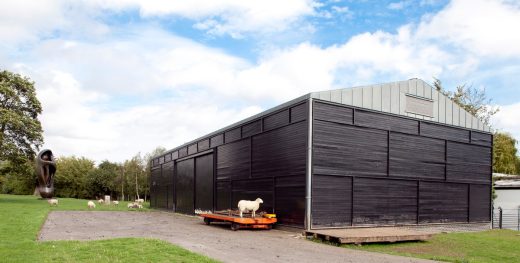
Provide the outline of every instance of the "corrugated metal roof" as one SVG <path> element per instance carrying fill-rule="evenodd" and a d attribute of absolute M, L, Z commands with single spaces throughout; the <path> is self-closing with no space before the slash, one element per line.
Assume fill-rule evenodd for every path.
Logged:
<path fill-rule="evenodd" d="M 474 116 L 460 107 L 450 99 L 438 91 L 423 80 L 414 78 L 409 80 L 380 84 L 317 92 L 309 93 L 312 98 L 353 106 L 384 112 L 451 125 L 465 128 L 490 132 L 490 127 L 486 125 Z"/>

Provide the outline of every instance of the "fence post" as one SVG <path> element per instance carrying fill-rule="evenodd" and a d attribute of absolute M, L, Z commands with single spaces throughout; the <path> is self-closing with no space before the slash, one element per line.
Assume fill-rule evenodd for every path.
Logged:
<path fill-rule="evenodd" d="M 502 208 L 500 207 L 498 208 L 499 212 L 499 229 L 502 229 L 502 218 L 503 220 L 502 216 L 503 214 L 502 212 Z"/>

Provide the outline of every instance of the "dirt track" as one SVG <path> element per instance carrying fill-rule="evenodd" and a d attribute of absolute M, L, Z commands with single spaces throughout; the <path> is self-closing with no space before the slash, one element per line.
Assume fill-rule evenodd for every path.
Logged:
<path fill-rule="evenodd" d="M 228 226 L 220 226 L 216 225 L 206 226 L 200 218 L 164 212 L 119 212 L 73 211 L 54 211 L 49 214 L 38 238 L 42 241 L 55 240 L 91 240 L 121 237 L 142 237 L 162 239 L 190 250 L 226 262 L 371 262 L 433 262 L 424 260 L 346 249 L 307 241 L 297 233 L 276 230 L 264 231 L 246 230 L 230 231 Z"/>

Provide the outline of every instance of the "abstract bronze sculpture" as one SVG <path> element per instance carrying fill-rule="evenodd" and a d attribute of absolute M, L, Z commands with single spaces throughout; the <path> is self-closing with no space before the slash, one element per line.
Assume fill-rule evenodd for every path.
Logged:
<path fill-rule="evenodd" d="M 42 198 L 52 198 L 54 193 L 54 177 L 56 170 L 56 165 L 54 157 L 52 151 L 48 149 L 44 149 L 37 155 L 36 164 L 36 171 L 38 178 L 38 190 Z"/>

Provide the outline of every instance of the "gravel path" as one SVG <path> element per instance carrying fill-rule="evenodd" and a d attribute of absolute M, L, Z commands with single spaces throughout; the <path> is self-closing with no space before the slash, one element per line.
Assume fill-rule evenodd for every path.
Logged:
<path fill-rule="evenodd" d="M 297 233 L 275 230 L 266 231 L 258 230 L 248 230 L 230 231 L 228 225 L 205 225 L 200 218 L 165 212 L 112 212 L 90 211 L 53 211 L 49 215 L 40 232 L 38 239 L 42 241 L 55 240 L 92 240 L 122 237 L 141 237 L 162 239 L 192 251 L 226 262 L 354 262 L 434 262 L 424 260 L 353 250 L 307 241 Z"/>

